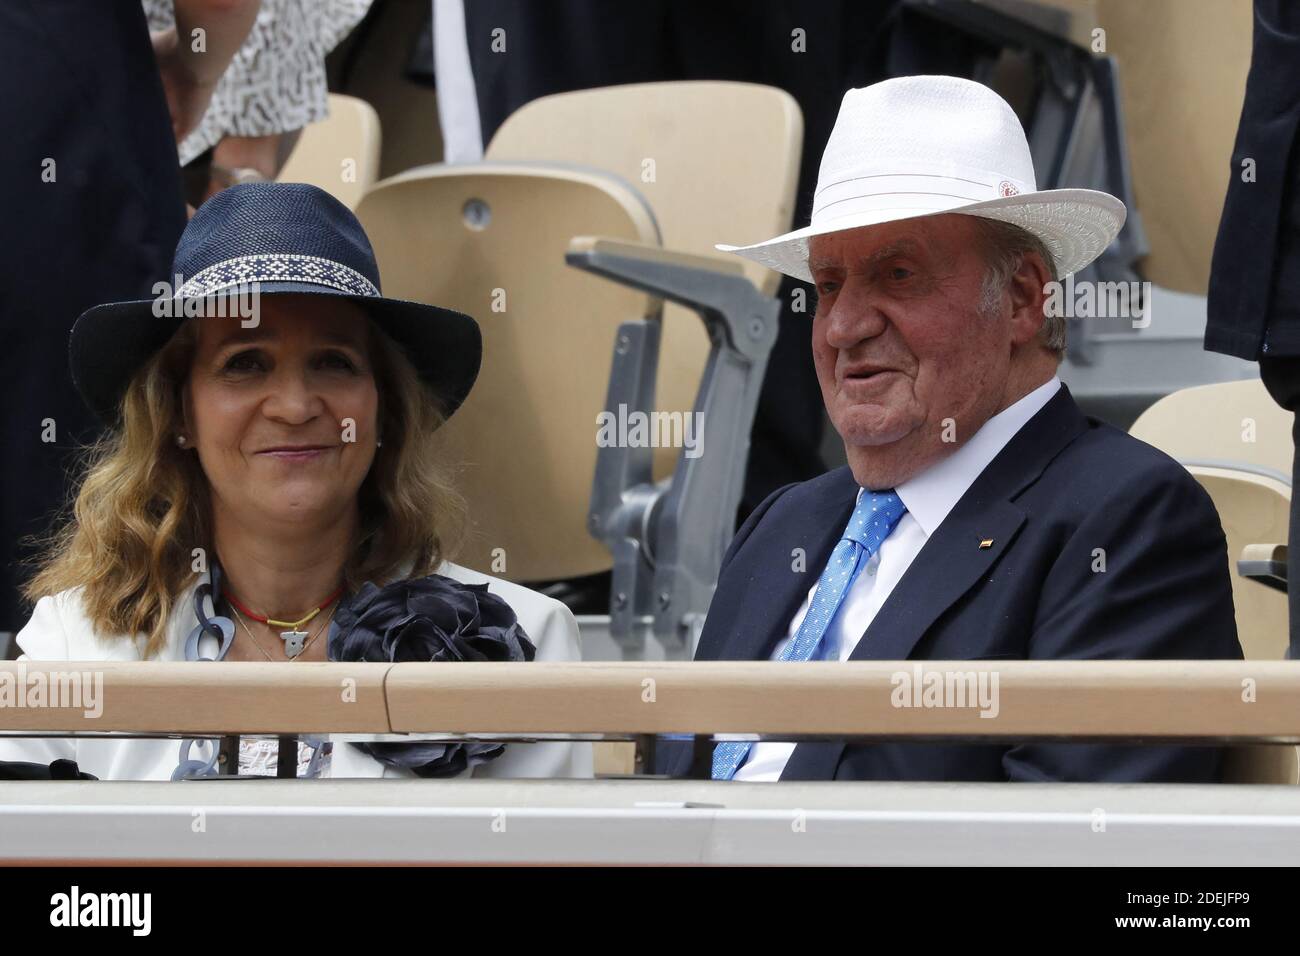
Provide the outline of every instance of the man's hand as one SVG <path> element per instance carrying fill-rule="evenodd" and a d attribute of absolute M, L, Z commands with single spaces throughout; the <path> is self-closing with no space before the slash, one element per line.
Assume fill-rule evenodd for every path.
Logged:
<path fill-rule="evenodd" d="M 188 66 L 189 60 L 181 55 L 176 28 L 151 34 L 152 42 L 160 73 L 176 140 L 179 144 L 197 127 L 207 108 L 216 87 L 216 80 L 206 81 L 193 75 Z"/>

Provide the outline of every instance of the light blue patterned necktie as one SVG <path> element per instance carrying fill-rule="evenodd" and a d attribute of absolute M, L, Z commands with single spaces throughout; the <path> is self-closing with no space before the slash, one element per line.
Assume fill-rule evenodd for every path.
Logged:
<path fill-rule="evenodd" d="M 793 639 L 788 642 L 779 657 L 779 661 L 806 661 L 814 658 L 829 626 L 854 580 L 892 531 L 907 509 L 895 491 L 875 492 L 863 491 L 843 535 L 833 551 L 819 579 L 808 610 Z M 712 779 L 730 780 L 743 762 L 752 744 L 748 741 L 723 741 L 715 747 L 712 764 Z"/>

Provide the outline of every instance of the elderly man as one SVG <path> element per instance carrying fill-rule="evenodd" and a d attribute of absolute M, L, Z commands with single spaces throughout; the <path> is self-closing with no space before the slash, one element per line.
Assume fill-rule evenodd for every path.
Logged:
<path fill-rule="evenodd" d="M 909 77 L 848 91 L 823 158 L 811 226 L 755 246 L 722 247 L 817 284 L 812 347 L 825 405 L 845 445 L 849 466 L 773 493 L 740 529 L 726 556 L 696 658 L 702 660 L 1239 659 L 1225 538 L 1208 494 L 1175 461 L 1124 433 L 1083 415 L 1056 372 L 1066 342 L 1063 318 L 1045 316 L 1046 284 L 1094 260 L 1122 227 L 1125 207 L 1108 194 L 1078 189 L 1037 191 L 1025 133 L 1007 103 L 981 84 L 950 77 Z M 713 779 L 801 779 L 1213 781 L 1220 773 L 1220 749 L 1039 743 L 1006 745 L 728 742 L 711 749 Z M 693 767 L 688 746 L 662 747 L 659 770 L 682 775 Z"/>

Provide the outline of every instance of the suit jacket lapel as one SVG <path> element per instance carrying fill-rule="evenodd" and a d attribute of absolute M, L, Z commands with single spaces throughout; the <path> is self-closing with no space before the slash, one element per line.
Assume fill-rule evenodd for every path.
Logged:
<path fill-rule="evenodd" d="M 922 548 L 850 655 L 851 660 L 906 660 L 926 630 L 988 571 L 1013 541 L 1026 516 L 1013 502 L 1024 488 L 1036 480 L 1054 457 L 1087 427 L 1087 422 L 1063 384 L 1057 394 L 1018 432 L 980 474 Z"/>
<path fill-rule="evenodd" d="M 1011 542 L 1025 520 L 1023 511 L 1006 501 L 988 500 L 968 493 L 946 518 L 917 555 L 849 656 L 849 660 L 905 660 L 928 628 L 988 571 Z M 993 542 L 981 549 L 981 542 Z"/>
<path fill-rule="evenodd" d="M 849 656 L 850 660 L 906 660 L 929 627 L 980 579 L 1012 543 L 1026 516 L 1013 502 L 1023 488 L 1035 481 L 1053 458 L 1087 427 L 1087 422 L 1063 383 L 1059 391 L 1005 446 L 969 488 L 919 552 Z M 779 779 L 800 780 L 832 779 L 845 743 L 830 741 L 798 744 Z"/>
<path fill-rule="evenodd" d="M 786 635 L 790 621 L 816 581 L 848 522 L 854 506 L 858 486 L 846 466 L 832 478 L 831 485 L 814 509 L 786 517 L 785 526 L 763 531 L 765 539 L 782 542 L 783 547 L 769 548 L 761 553 L 730 622 L 702 638 L 695 657 L 699 660 L 768 660 L 778 642 Z M 795 570 L 796 549 L 802 549 L 802 571 Z"/>

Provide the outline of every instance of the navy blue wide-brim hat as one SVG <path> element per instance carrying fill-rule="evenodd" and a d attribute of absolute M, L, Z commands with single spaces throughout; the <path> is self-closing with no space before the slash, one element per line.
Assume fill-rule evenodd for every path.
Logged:
<path fill-rule="evenodd" d="M 478 324 L 468 315 L 431 305 L 382 297 L 375 254 L 359 222 L 347 207 L 317 186 L 293 183 L 249 183 L 228 187 L 202 205 L 185 229 L 176 248 L 170 283 L 182 277 L 163 318 L 155 314 L 156 299 L 104 304 L 89 309 L 78 318 L 70 334 L 69 352 L 73 381 L 88 406 L 109 426 L 118 425 L 120 402 L 134 374 L 184 324 L 184 300 L 231 295 L 255 282 L 260 296 L 292 294 L 328 295 L 353 302 L 401 346 L 423 380 L 433 389 L 446 415 L 451 415 L 467 396 L 481 367 L 482 341 Z"/>

